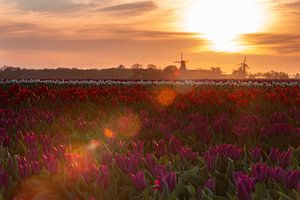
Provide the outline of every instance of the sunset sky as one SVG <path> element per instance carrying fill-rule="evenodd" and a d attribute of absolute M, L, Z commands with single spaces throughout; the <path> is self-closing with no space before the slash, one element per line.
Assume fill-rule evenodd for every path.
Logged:
<path fill-rule="evenodd" d="M 215 66 L 221 67 L 226 73 L 230 73 L 243 59 L 244 55 L 248 54 L 248 62 L 251 72 L 263 72 L 273 70 L 294 73 L 300 72 L 300 1 L 284 0 L 157 0 L 150 1 L 142 0 L 20 0 L 0 0 L 0 65 L 11 65 L 30 68 L 53 67 L 78 67 L 87 68 L 114 67 L 122 63 L 128 67 L 135 63 L 141 63 L 145 66 L 151 63 L 164 67 L 179 59 L 180 53 L 184 52 L 186 59 L 190 60 L 187 68 L 209 68 Z"/>

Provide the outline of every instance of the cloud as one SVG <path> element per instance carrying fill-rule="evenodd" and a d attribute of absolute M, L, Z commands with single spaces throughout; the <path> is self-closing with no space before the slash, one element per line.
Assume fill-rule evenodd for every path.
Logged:
<path fill-rule="evenodd" d="M 96 10 L 96 11 L 101 12 L 105 12 L 123 14 L 141 14 L 145 12 L 154 10 L 158 8 L 158 7 L 155 2 L 151 1 L 138 1 L 140 2 L 129 3 L 119 4 L 111 6 L 104 7 Z"/>
<path fill-rule="evenodd" d="M 248 34 L 243 36 L 242 39 L 249 45 L 259 49 L 264 49 L 269 50 L 275 52 L 279 54 L 299 54 L 300 52 L 300 35 L 298 34 L 287 34 L 267 33 L 262 33 L 258 34 Z"/>
<path fill-rule="evenodd" d="M 55 34 L 55 31 L 48 31 L 54 33 L 51 35 L 41 34 L 37 32 L 29 34 L 14 36 L 7 34 L 0 35 L 0 49 L 5 50 L 23 50 L 46 51 L 69 52 L 96 52 L 109 51 L 114 53 L 134 52 L 138 54 L 141 51 L 146 51 L 150 53 L 158 50 L 167 52 L 174 48 L 178 50 L 181 48 L 186 49 L 190 49 L 198 45 L 203 45 L 204 41 L 197 39 L 184 36 L 186 34 L 166 32 L 167 33 L 141 31 L 139 34 L 144 35 L 150 38 L 154 35 L 157 35 L 158 39 L 146 39 L 138 37 L 114 36 L 102 38 L 85 38 L 80 35 L 73 37 L 63 36 L 59 34 Z M 162 34 L 164 37 L 169 34 L 168 39 L 158 37 Z M 169 37 L 171 34 L 174 37 Z"/>
<path fill-rule="evenodd" d="M 13 4 L 18 8 L 22 10 L 38 12 L 56 12 L 54 13 L 61 12 L 68 12 L 81 10 L 88 7 L 94 6 L 94 2 L 87 0 L 15 0 L 13 1 L 9 0 L 5 0 L 2 2 L 9 4 Z"/>
<path fill-rule="evenodd" d="M 300 7 L 300 1 L 294 1 L 296 2 L 285 3 L 281 4 L 281 7 L 283 7 L 291 9 L 298 10 Z"/>
<path fill-rule="evenodd" d="M 114 26 L 117 28 L 110 28 L 113 26 L 107 26 L 99 28 L 87 28 L 79 30 L 77 31 L 78 35 L 86 34 L 95 35 L 93 36 L 97 35 L 99 36 L 102 32 L 103 34 L 105 29 L 106 33 L 110 35 L 110 37 L 123 38 L 134 38 L 138 40 L 160 40 L 165 39 L 165 40 L 177 38 L 199 38 L 199 33 L 188 32 L 166 31 L 155 31 L 140 29 L 135 29 L 131 27 L 135 27 L 133 23 L 129 25 L 118 25 Z"/>
<path fill-rule="evenodd" d="M 35 24 L 22 22 L 17 22 L 19 23 L 12 23 L 2 24 L 0 25 L 0 29 L 2 33 L 2 35 L 5 34 L 14 34 L 28 32 L 38 28 L 39 27 Z"/>
<path fill-rule="evenodd" d="M 300 10 L 300 1 L 288 2 L 284 1 L 286 2 L 279 3 L 275 8 L 275 10 L 279 13 L 283 14 L 285 16 L 289 16 L 287 17 L 291 20 L 295 20 L 299 26 Z"/>

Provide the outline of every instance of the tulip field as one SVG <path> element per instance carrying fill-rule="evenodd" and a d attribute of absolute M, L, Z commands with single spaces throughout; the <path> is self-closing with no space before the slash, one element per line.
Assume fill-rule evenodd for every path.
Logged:
<path fill-rule="evenodd" d="M 251 200 L 275 199 L 282 200 L 300 200 L 300 81 L 132 81 L 16 80 L 1 80 L 0 85 L 0 199 L 25 200 L 150 200 Z"/>

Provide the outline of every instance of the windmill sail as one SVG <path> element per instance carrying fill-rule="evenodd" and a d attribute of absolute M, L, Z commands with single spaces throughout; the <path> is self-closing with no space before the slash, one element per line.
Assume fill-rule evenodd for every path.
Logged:
<path fill-rule="evenodd" d="M 181 57 L 180 61 L 175 61 L 175 63 L 180 63 L 180 70 L 186 70 L 187 69 L 186 64 L 188 61 L 189 60 L 183 60 L 183 53 L 181 53 Z"/>

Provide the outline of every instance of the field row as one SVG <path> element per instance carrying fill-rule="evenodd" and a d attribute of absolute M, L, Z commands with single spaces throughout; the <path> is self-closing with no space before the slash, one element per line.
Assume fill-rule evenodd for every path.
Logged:
<path fill-rule="evenodd" d="M 300 89 L 298 85 L 290 82 L 292 86 L 282 85 L 277 82 L 262 86 L 235 84 L 128 84 L 91 84 L 71 82 L 73 84 L 58 83 L 54 81 L 28 82 L 3 82 L 0 91 L 0 188 L 2 199 L 117 199 L 175 199 L 228 199 L 237 200 L 260 199 L 300 199 Z"/>

